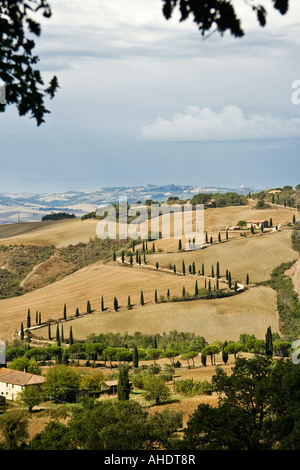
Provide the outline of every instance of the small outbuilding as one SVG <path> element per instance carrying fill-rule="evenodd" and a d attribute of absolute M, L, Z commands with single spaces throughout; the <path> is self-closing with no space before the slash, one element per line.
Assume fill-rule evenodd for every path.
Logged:
<path fill-rule="evenodd" d="M 252 225 L 255 228 L 259 228 L 263 227 L 264 228 L 268 228 L 269 224 L 267 220 L 250 220 L 252 221 L 247 221 L 247 228 L 251 228 Z"/>

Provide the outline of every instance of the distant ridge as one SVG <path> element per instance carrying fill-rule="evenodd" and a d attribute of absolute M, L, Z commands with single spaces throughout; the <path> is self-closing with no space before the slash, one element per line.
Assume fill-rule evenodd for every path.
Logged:
<path fill-rule="evenodd" d="M 156 186 L 158 185 L 146 184 L 148 185 L 121 187 L 106 187 L 95 189 L 80 190 L 52 193 L 0 193 L 0 224 L 22 222 L 27 222 L 41 220 L 42 216 L 53 211 L 57 212 L 61 211 L 73 213 L 79 217 L 88 212 L 94 210 L 100 205 L 114 203 L 118 203 L 120 197 L 126 197 L 129 204 L 139 201 L 143 203 L 146 199 L 150 199 L 161 202 L 167 200 L 169 196 L 175 196 L 181 199 L 188 199 L 201 192 L 222 193 L 231 192 L 235 192 L 239 194 L 246 194 L 259 191 L 259 189 L 249 187 L 229 188 L 223 187 L 188 185 L 177 185 L 173 184 Z"/>

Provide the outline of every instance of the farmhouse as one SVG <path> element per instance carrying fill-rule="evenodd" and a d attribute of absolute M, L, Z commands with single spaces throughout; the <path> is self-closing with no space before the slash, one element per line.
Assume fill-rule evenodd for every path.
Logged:
<path fill-rule="evenodd" d="M 263 226 L 265 228 L 267 228 L 269 225 L 267 220 L 250 220 L 252 221 L 247 221 L 247 228 L 251 228 L 252 225 L 255 228 L 261 228 Z"/>
<path fill-rule="evenodd" d="M 25 372 L 9 369 L 5 368 L 0 368 L 0 397 L 2 396 L 9 400 L 15 400 L 20 392 L 27 386 L 34 386 L 39 387 L 45 382 L 45 377 Z"/>

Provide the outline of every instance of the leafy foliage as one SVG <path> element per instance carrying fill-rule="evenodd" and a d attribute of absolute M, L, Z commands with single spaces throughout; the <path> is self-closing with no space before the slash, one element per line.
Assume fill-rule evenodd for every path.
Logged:
<path fill-rule="evenodd" d="M 46 0 L 27 0 L 26 2 L 22 0 L 4 0 L 0 2 L 0 55 L 1 59 L 0 78 L 6 85 L 6 104 L 0 104 L 0 111 L 5 111 L 6 106 L 12 104 L 16 105 L 20 116 L 24 116 L 29 112 L 36 121 L 38 126 L 43 123 L 45 114 L 50 112 L 46 109 L 44 101 L 46 97 L 53 98 L 58 87 L 58 81 L 55 75 L 50 81 L 49 85 L 45 87 L 40 71 L 35 68 L 39 59 L 34 53 L 35 41 L 30 37 L 26 37 L 28 32 L 35 36 L 39 36 L 41 32 L 40 24 L 35 20 L 34 14 L 41 11 L 44 17 L 49 18 L 51 14 L 50 6 Z"/>

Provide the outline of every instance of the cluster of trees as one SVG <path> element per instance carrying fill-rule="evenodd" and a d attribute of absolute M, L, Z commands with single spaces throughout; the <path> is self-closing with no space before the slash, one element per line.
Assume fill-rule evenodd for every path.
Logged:
<path fill-rule="evenodd" d="M 5 412 L 0 416 L 0 424 L 3 440 L 0 445 L 1 449 L 46 450 L 140 450 L 152 449 L 183 450 L 193 451 L 198 450 L 298 450 L 300 445 L 300 394 L 300 370 L 298 364 L 294 364 L 290 359 L 273 359 L 268 356 L 258 356 L 251 359 L 237 358 L 231 372 L 227 374 L 222 367 L 217 367 L 211 381 L 207 383 L 183 381 L 174 387 L 178 393 L 188 394 L 197 392 L 202 393 L 217 393 L 218 405 L 200 404 L 183 428 L 182 411 L 174 411 L 168 408 L 150 413 L 137 402 L 130 399 L 130 393 L 125 393 L 129 386 L 128 368 L 120 369 L 118 383 L 120 391 L 116 399 L 96 401 L 92 396 L 84 398 L 70 408 L 65 409 L 70 418 L 61 422 L 56 419 L 51 419 L 43 430 L 30 440 L 28 433 L 28 417 L 18 409 Z M 55 366 L 48 372 L 45 390 L 47 396 L 65 398 L 71 401 L 75 400 L 74 393 L 80 383 L 80 378 L 76 371 L 65 366 Z M 166 385 L 162 378 L 153 373 L 146 372 L 141 377 L 140 373 L 132 374 L 130 378 L 140 383 L 146 396 L 151 392 L 151 401 L 159 404 L 170 396 L 164 394 Z M 29 392 L 26 400 L 25 393 L 22 398 L 24 404 L 29 405 Z M 95 390 L 100 385 L 95 381 Z M 31 397 L 33 404 L 34 400 L 33 393 Z"/>
<path fill-rule="evenodd" d="M 243 205 L 247 204 L 247 198 L 245 195 L 241 195 L 234 192 L 228 192 L 226 193 L 200 193 L 194 196 L 191 200 L 191 204 L 202 204 L 206 207 L 221 207 L 232 206 Z"/>
<path fill-rule="evenodd" d="M 253 199 L 257 199 L 257 208 L 266 208 L 271 207 L 270 204 L 282 205 L 285 207 L 290 207 L 297 208 L 298 212 L 300 209 L 300 186 L 299 184 L 294 187 L 287 185 L 281 188 L 275 188 L 272 190 L 267 190 L 261 191 L 257 193 L 252 193 L 251 196 Z M 271 191 L 279 191 L 275 193 Z"/>
<path fill-rule="evenodd" d="M 58 364 L 68 364 L 79 365 L 80 361 L 85 361 L 85 366 L 97 367 L 96 361 L 100 361 L 106 367 L 115 368 L 122 363 L 138 368 L 140 360 L 152 361 L 155 365 L 157 359 L 168 358 L 174 367 L 181 367 L 182 361 L 186 367 L 193 367 L 195 358 L 201 354 L 201 361 L 203 366 L 207 366 L 207 358 L 214 366 L 216 354 L 221 354 L 225 365 L 228 361 L 229 354 L 236 358 L 239 352 L 249 352 L 258 355 L 275 355 L 281 357 L 288 357 L 291 352 L 292 342 L 280 338 L 278 334 L 272 333 L 269 327 L 265 339 L 257 339 L 254 335 L 242 334 L 239 341 L 226 341 L 222 342 L 218 340 L 208 344 L 203 337 L 192 333 L 180 333 L 175 330 L 167 334 L 151 336 L 137 332 L 133 335 L 108 334 L 94 335 L 89 336 L 86 341 L 75 341 L 73 337 L 67 348 L 58 341 L 43 347 L 31 347 L 29 343 L 24 342 L 16 343 L 7 346 L 7 361 L 11 363 L 9 367 L 22 371 L 26 367 L 29 372 L 39 374 L 39 365 L 51 364 L 53 360 Z"/>
<path fill-rule="evenodd" d="M 55 213 L 56 212 L 51 212 L 51 213 L 44 216 L 43 216 L 41 220 L 43 221 L 52 220 L 61 220 L 71 218 L 75 218 L 75 214 L 74 213 L 70 214 L 65 212 L 61 212 Z"/>

